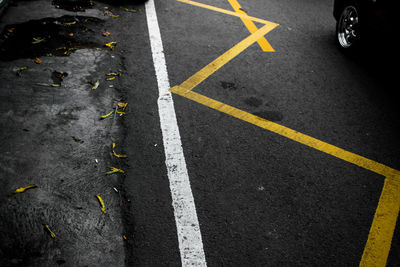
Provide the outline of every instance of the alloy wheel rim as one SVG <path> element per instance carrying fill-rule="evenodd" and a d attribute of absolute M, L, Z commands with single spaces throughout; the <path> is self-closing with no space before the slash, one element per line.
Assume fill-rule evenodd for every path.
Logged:
<path fill-rule="evenodd" d="M 356 41 L 359 36 L 359 32 L 358 28 L 359 18 L 357 10 L 354 6 L 347 6 L 343 11 L 340 17 L 338 27 L 337 37 L 340 44 L 343 48 L 348 48 L 352 46 Z"/>

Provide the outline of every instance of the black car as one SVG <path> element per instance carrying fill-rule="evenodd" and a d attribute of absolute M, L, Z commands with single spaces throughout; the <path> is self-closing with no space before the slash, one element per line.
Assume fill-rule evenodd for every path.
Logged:
<path fill-rule="evenodd" d="M 334 0 L 334 5 L 333 14 L 336 20 L 336 39 L 340 48 L 345 51 L 352 51 L 367 43 L 383 44 L 390 41 L 389 38 L 393 38 L 394 24 L 394 4 L 398 0 Z"/>

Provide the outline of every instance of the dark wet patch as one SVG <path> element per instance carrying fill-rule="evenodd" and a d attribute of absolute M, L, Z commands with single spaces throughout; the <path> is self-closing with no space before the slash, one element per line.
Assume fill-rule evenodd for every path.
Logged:
<path fill-rule="evenodd" d="M 84 12 L 86 9 L 91 8 L 95 5 L 94 4 L 92 0 L 53 0 L 52 3 L 56 8 L 58 8 L 70 11 L 79 12 Z"/>
<path fill-rule="evenodd" d="M 245 104 L 253 107 L 260 107 L 258 106 L 262 105 L 262 100 L 255 97 L 249 97 L 244 100 L 244 102 Z"/>
<path fill-rule="evenodd" d="M 53 71 L 51 75 L 51 77 L 53 81 L 54 84 L 60 84 L 60 86 L 64 78 L 68 76 L 68 73 L 60 71 Z"/>
<path fill-rule="evenodd" d="M 261 112 L 256 112 L 252 114 L 262 118 L 272 121 L 279 121 L 283 120 L 283 114 L 281 112 L 277 111 L 259 111 Z"/>
<path fill-rule="evenodd" d="M 0 36 L 0 60 L 5 61 L 9 61 L 21 58 L 33 58 L 45 56 L 67 56 L 74 51 L 78 49 L 102 47 L 104 45 L 99 42 L 95 43 L 93 36 L 93 32 L 99 32 L 103 21 L 97 18 L 78 16 L 65 16 L 58 18 L 49 18 L 29 21 L 21 24 L 9 25 L 6 26 Z"/>
<path fill-rule="evenodd" d="M 67 262 L 63 259 L 57 259 L 56 262 L 58 265 L 62 265 L 66 263 Z"/>
<path fill-rule="evenodd" d="M 233 90 L 237 90 L 237 88 L 235 84 L 230 82 L 221 81 L 221 85 L 223 89 Z"/>

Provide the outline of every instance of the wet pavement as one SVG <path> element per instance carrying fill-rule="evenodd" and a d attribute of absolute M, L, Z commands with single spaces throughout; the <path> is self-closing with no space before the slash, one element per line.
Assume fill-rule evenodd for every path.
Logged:
<path fill-rule="evenodd" d="M 337 49 L 334 40 L 335 22 L 333 18 L 331 1 L 246 0 L 148 0 L 155 5 L 156 16 L 143 1 L 37 0 L 33 1 L 13 1 L 0 18 L 0 232 L 0 266 L 182 266 L 184 255 L 204 250 L 205 259 L 199 266 L 352 266 L 360 264 L 377 207 L 385 193 L 386 174 L 378 173 L 382 168 L 396 174 L 400 166 L 397 101 L 399 94 L 394 86 L 395 70 L 387 63 L 391 55 L 375 48 L 360 58 L 346 56 Z M 261 28 L 266 19 L 280 25 L 264 36 L 274 50 L 266 52 L 255 42 L 226 62 L 223 55 L 248 40 L 250 28 L 244 19 L 256 18 L 255 27 Z M 170 96 L 168 89 L 162 92 L 159 78 L 163 65 L 153 58 L 160 55 L 165 59 L 167 84 L 171 86 L 181 85 L 193 77 L 202 81 L 187 92 Z M 392 241 L 386 266 L 399 266 L 399 221 L 395 230 L 388 235 Z M 172 132 L 171 119 L 163 129 L 163 119 L 171 110 L 159 108 L 163 100 L 174 106 L 180 136 L 178 141 Z M 157 34 L 148 21 L 158 19 L 163 48 L 152 46 Z M 171 174 L 183 175 L 185 167 L 190 182 L 187 188 L 183 182 L 171 182 Z M 193 197 L 195 220 L 182 200 L 191 193 Z M 197 73 L 217 58 L 218 71 Z M 202 239 L 197 243 L 187 242 L 196 239 L 181 230 L 197 230 Z M 183 160 L 173 162 L 179 150 L 183 149 Z M 171 154 L 166 153 L 171 144 L 175 146 Z M 244 12 L 254 17 L 237 17 Z M 392 208 L 378 215 L 392 214 Z"/>
<path fill-rule="evenodd" d="M 1 201 L 0 224 L 0 255 L 2 266 L 122 266 L 124 262 L 124 232 L 121 219 L 121 209 L 124 201 L 121 191 L 124 177 L 123 173 L 109 174 L 109 167 L 122 168 L 122 161 L 113 155 L 112 142 L 117 144 L 115 150 L 122 152 L 123 148 L 119 147 L 121 136 L 121 117 L 119 103 L 123 103 L 124 97 L 119 88 L 119 77 L 109 81 L 107 74 L 121 71 L 121 61 L 106 44 L 108 39 L 101 34 L 107 25 L 107 16 L 96 17 L 72 15 L 58 8 L 56 17 L 48 16 L 55 7 L 46 1 L 14 2 L 2 19 L 2 31 L 0 39 L 0 78 L 2 82 L 0 93 L 0 137 L 3 141 L 0 146 L 0 197 Z M 18 189 L 29 185 L 37 186 L 20 193 L 13 192 Z M 104 201 L 105 210 L 103 214 L 97 195 Z M 43 11 L 31 8 L 35 6 L 47 6 Z M 26 16 L 33 20 L 20 21 L 28 9 Z M 103 119 L 100 117 L 111 112 L 112 116 Z M 17 22 L 11 14 L 19 14 Z M 73 10 L 85 11 L 75 5 Z M 54 1 L 62 9 L 61 1 Z M 87 9 L 93 5 L 81 6 Z"/>

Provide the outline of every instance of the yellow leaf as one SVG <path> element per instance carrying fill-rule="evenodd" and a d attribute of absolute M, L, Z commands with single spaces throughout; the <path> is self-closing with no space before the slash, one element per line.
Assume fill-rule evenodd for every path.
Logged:
<path fill-rule="evenodd" d="M 96 90 L 97 89 L 99 85 L 99 81 L 96 81 L 94 85 L 92 86 L 92 90 Z"/>
<path fill-rule="evenodd" d="M 101 206 L 101 209 L 104 214 L 106 214 L 104 201 L 103 200 L 101 197 L 102 196 L 96 195 L 97 198 Z"/>
<path fill-rule="evenodd" d="M 51 231 L 51 230 L 49 226 L 49 225 L 46 224 L 45 227 L 53 239 L 54 238 L 57 236 Z"/>
<path fill-rule="evenodd" d="M 112 50 L 114 50 L 114 48 L 117 43 L 118 42 L 113 41 L 111 42 L 107 43 L 104 45 L 108 47 Z"/>
<path fill-rule="evenodd" d="M 62 25 L 67 26 L 73 25 L 76 24 L 76 21 L 72 21 L 74 22 L 68 22 L 62 23 Z"/>
<path fill-rule="evenodd" d="M 27 186 L 19 188 L 18 188 L 13 192 L 14 194 L 19 193 L 21 193 L 29 189 L 35 188 L 38 186 L 36 185 L 32 184 Z"/>
<path fill-rule="evenodd" d="M 126 158 L 127 156 L 128 155 L 117 154 L 114 149 L 116 145 L 113 141 L 112 146 L 112 151 L 114 156 L 118 158 Z"/>
<path fill-rule="evenodd" d="M 101 116 L 101 119 L 104 119 L 111 116 L 114 112 L 115 111 L 110 111 L 108 114 Z"/>
<path fill-rule="evenodd" d="M 119 108 L 122 108 L 123 112 L 128 104 L 126 101 L 126 103 L 124 102 L 118 102 L 117 105 Z"/>
<path fill-rule="evenodd" d="M 106 78 L 107 81 L 110 81 L 115 79 L 117 77 L 109 77 L 111 78 Z"/>
<path fill-rule="evenodd" d="M 111 170 L 105 174 L 111 174 L 119 172 L 120 173 L 125 173 L 125 172 L 124 170 L 113 167 L 107 167 Z"/>
<path fill-rule="evenodd" d="M 137 13 L 136 12 L 138 11 L 135 9 L 129 9 L 125 7 L 121 6 L 121 8 L 127 12 Z"/>
<path fill-rule="evenodd" d="M 16 73 L 17 76 L 21 76 L 21 72 L 28 69 L 27 68 L 26 66 L 23 67 L 19 68 L 19 69 Z"/>

